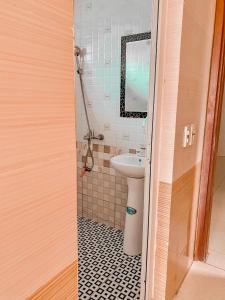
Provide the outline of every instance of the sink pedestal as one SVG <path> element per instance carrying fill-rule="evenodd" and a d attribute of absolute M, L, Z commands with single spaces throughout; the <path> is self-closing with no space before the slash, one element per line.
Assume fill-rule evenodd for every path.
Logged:
<path fill-rule="evenodd" d="M 142 246 L 142 241 L 143 219 L 143 215 L 144 193 L 144 178 L 139 179 L 127 177 L 128 187 L 128 194 L 127 209 L 125 221 L 124 242 L 124 253 L 128 255 L 137 255 L 141 254 Z"/>
<path fill-rule="evenodd" d="M 127 153 L 118 155 L 111 158 L 111 164 L 114 169 L 123 175 L 127 177 L 128 187 L 128 194 L 127 209 L 125 221 L 124 242 L 124 252 L 128 255 L 140 255 L 142 248 L 142 240 L 143 218 L 144 194 L 144 188 L 145 166 L 145 158 L 137 155 Z"/>

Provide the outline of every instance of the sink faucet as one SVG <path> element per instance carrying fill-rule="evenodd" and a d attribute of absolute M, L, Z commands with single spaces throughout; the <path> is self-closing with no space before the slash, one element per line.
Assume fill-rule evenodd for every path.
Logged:
<path fill-rule="evenodd" d="M 145 156 L 145 152 L 146 148 L 145 145 L 138 145 L 141 146 L 138 148 L 140 149 L 136 151 L 137 155 L 141 157 L 144 157 Z"/>

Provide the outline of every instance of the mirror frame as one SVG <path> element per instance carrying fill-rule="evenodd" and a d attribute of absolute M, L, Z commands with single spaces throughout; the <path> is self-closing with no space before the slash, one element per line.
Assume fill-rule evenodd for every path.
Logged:
<path fill-rule="evenodd" d="M 120 117 L 135 118 L 146 118 L 147 116 L 147 112 L 127 111 L 126 112 L 125 108 L 126 80 L 126 60 L 127 44 L 128 42 L 132 42 L 144 40 L 151 39 L 151 32 L 146 32 L 144 33 L 134 34 L 126 36 L 122 36 L 121 39 L 121 76 L 120 97 Z M 150 65 L 149 68 L 150 70 Z"/>

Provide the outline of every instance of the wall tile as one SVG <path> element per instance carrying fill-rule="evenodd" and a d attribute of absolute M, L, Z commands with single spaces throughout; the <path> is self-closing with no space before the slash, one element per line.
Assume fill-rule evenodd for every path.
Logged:
<path fill-rule="evenodd" d="M 78 183 L 78 214 L 87 218 L 90 218 L 98 222 L 123 230 L 124 228 L 126 210 L 127 200 L 127 182 L 126 178 L 120 175 L 111 175 L 106 173 L 102 168 L 100 172 L 94 171 L 86 174 L 82 177 L 79 176 Z M 77 151 L 81 151 L 84 147 L 82 143 L 79 143 Z M 110 153 L 112 147 L 108 146 L 106 148 Z M 105 167 L 105 169 L 110 170 L 110 167 Z M 96 164 L 100 162 L 97 159 Z M 100 153 L 96 151 L 97 155 Z M 78 173 L 81 172 L 79 168 Z M 98 150 L 102 150 L 100 147 Z"/>
<path fill-rule="evenodd" d="M 99 133 L 104 133 L 105 137 L 104 143 L 100 142 L 101 152 L 109 153 L 107 148 L 104 147 L 104 144 L 112 146 L 119 147 L 124 151 L 130 148 L 135 149 L 139 143 L 144 143 L 144 131 L 142 127 L 142 120 L 120 118 L 120 51 L 121 36 L 136 33 L 150 31 L 150 24 L 151 12 L 149 0 L 134 0 L 127 11 L 127 0 L 113 1 L 106 4 L 105 0 L 101 0 L 85 1 L 77 0 L 75 12 L 75 28 L 76 42 L 79 47 L 86 49 L 84 68 L 84 80 L 88 104 L 88 112 L 90 116 L 91 126 Z M 77 132 L 78 141 L 82 141 L 84 136 L 87 132 L 87 127 L 84 113 L 79 81 L 77 76 L 76 80 L 77 90 L 77 124 L 79 124 Z M 111 149 L 111 154 L 115 154 L 114 149 Z M 125 140 L 123 139 L 129 135 L 129 139 Z M 94 150 L 95 152 L 97 147 L 95 144 Z M 106 174 L 109 170 L 104 170 Z"/>

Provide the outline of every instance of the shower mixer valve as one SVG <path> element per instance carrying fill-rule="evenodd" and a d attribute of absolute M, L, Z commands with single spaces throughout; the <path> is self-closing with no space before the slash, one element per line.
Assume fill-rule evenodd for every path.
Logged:
<path fill-rule="evenodd" d="M 102 134 L 95 135 L 94 130 L 92 130 L 86 134 L 83 138 L 85 139 L 83 140 L 104 140 L 104 135 Z"/>
<path fill-rule="evenodd" d="M 86 139 L 88 144 L 87 149 L 86 156 L 85 154 L 84 166 L 82 171 L 81 176 L 84 176 L 85 174 L 85 172 L 91 172 L 94 167 L 94 161 L 93 150 L 91 148 L 91 141 L 94 140 L 104 140 L 104 135 L 102 134 L 95 135 L 94 130 L 89 130 L 89 132 L 83 137 L 85 141 Z M 91 164 L 89 166 L 88 164 L 88 160 L 89 156 L 91 160 Z"/>

